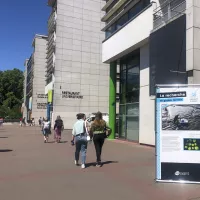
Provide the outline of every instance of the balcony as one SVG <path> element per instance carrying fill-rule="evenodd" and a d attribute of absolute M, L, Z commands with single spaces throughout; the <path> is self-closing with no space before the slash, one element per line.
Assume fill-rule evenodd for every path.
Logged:
<path fill-rule="evenodd" d="M 154 17 L 153 26 L 153 31 L 159 30 L 158 29 L 176 19 L 184 14 L 185 14 L 186 8 L 186 0 L 168 0 L 170 1 L 165 1 L 161 6 L 154 10 L 153 19 Z"/>
<path fill-rule="evenodd" d="M 114 15 L 113 14 L 117 13 L 117 12 L 124 4 L 128 2 L 128 0 L 121 0 L 119 1 L 110 9 L 108 13 L 105 14 L 101 20 L 104 22 L 107 22 L 110 17 Z M 140 0 L 135 0 L 138 1 Z"/>
<path fill-rule="evenodd" d="M 102 11 L 105 11 L 114 4 L 117 3 L 115 2 L 119 0 L 108 0 L 105 5 L 102 9 Z"/>
<path fill-rule="evenodd" d="M 46 64 L 47 62 L 47 68 L 48 66 L 49 65 L 53 64 L 54 66 L 55 63 L 55 54 L 53 53 L 49 55 L 51 56 L 48 57 Z"/>
<path fill-rule="evenodd" d="M 47 54 L 46 59 L 48 60 L 53 54 L 54 52 L 55 54 L 55 47 L 51 47 L 53 48 L 49 48 L 47 51 Z"/>
<path fill-rule="evenodd" d="M 124 5 L 124 7 L 119 13 L 117 12 L 114 17 L 112 16 L 113 17 L 112 20 L 110 20 L 102 30 L 103 32 L 104 30 L 106 34 L 106 38 L 107 38 L 111 36 L 118 30 L 134 18 L 135 18 L 146 9 L 151 5 L 150 0 L 144 0 L 138 1 L 140 0 L 134 0 L 136 1 L 132 1 Z"/>
<path fill-rule="evenodd" d="M 108 63 L 118 59 L 145 44 L 146 43 L 153 28 L 153 7 L 151 4 L 143 10 L 137 15 L 135 16 L 116 31 L 108 38 L 104 41 L 103 40 L 102 49 L 102 60 L 104 63 Z"/>
<path fill-rule="evenodd" d="M 48 47 L 52 47 L 50 46 L 55 45 L 56 37 L 56 33 L 55 32 L 51 34 L 50 34 L 48 38 L 48 44 L 47 42 Z"/>
<path fill-rule="evenodd" d="M 46 72 L 47 72 L 46 77 L 50 76 L 48 75 L 51 74 L 54 72 L 55 62 L 55 54 L 53 53 L 48 57 L 47 61 Z"/>
<path fill-rule="evenodd" d="M 48 59 L 50 53 L 51 54 L 54 52 L 55 48 L 56 35 L 55 32 L 53 34 L 49 35 L 48 39 L 47 48 L 47 57 Z"/>
<path fill-rule="evenodd" d="M 56 22 L 57 16 L 56 12 L 52 12 L 52 13 L 49 18 L 48 23 L 48 31 L 49 33 L 53 33 L 56 29 Z"/>
<path fill-rule="evenodd" d="M 50 76 L 46 76 L 46 83 L 47 85 L 51 83 L 53 78 L 53 74 L 48 75 Z M 48 88 L 46 90 L 46 86 L 45 88 L 45 94 L 48 94 L 48 90 L 46 93 L 46 91 Z"/>

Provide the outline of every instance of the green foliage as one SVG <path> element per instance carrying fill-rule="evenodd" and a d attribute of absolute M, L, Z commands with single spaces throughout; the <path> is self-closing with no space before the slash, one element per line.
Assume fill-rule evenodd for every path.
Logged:
<path fill-rule="evenodd" d="M 23 93 L 23 81 L 24 79 L 23 72 L 18 69 L 12 69 L 14 70 L 0 71 L 0 117 L 8 118 L 12 119 L 21 117 L 20 108 L 22 103 Z"/>

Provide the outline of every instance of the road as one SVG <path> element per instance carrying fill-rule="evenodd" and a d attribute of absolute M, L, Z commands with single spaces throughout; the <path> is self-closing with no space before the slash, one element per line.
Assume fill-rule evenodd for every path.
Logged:
<path fill-rule="evenodd" d="M 154 148 L 148 147 L 126 142 L 114 141 L 106 141 L 103 151 L 103 157 L 104 165 L 101 169 L 94 166 L 95 156 L 93 144 L 89 144 L 87 162 L 88 164 L 86 169 L 74 166 L 74 148 L 70 144 L 70 132 L 66 130 L 63 134 L 63 143 L 59 144 L 53 143 L 51 138 L 50 143 L 44 145 L 42 136 L 39 128 L 32 127 L 4 126 L 2 129 L 0 126 L 0 200 L 52 200 L 59 199 L 88 200 L 92 199 L 99 200 L 105 199 L 114 200 L 145 200 L 149 199 L 156 200 L 196 200 L 200 199 L 200 185 L 165 184 L 155 183 L 155 167 Z"/>

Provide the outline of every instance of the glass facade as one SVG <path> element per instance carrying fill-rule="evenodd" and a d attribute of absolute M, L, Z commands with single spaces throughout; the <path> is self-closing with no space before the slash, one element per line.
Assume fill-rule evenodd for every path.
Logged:
<path fill-rule="evenodd" d="M 139 141 L 139 97 L 140 75 L 140 55 L 139 51 L 135 51 L 127 57 L 121 60 L 120 63 L 120 101 L 119 122 L 119 137 L 133 141 Z"/>
<path fill-rule="evenodd" d="M 150 4 L 150 0 L 142 0 L 140 1 L 136 4 L 121 17 L 113 24 L 108 28 L 107 29 L 106 31 L 105 29 L 106 37 L 107 38 L 113 34 L 114 32 L 118 30 L 125 24 L 130 20 L 136 16 L 138 14 Z M 115 13 L 116 15 L 118 14 L 116 13 Z"/>

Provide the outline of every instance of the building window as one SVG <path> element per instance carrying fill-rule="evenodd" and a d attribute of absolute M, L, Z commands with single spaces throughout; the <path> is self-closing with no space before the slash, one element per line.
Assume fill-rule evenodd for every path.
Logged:
<path fill-rule="evenodd" d="M 142 0 L 136 4 L 125 14 L 120 18 L 113 24 L 108 28 L 105 30 L 106 38 L 107 38 L 113 34 L 114 32 L 118 30 L 125 24 L 130 20 L 136 16 L 138 14 L 150 4 L 150 0 Z"/>
<path fill-rule="evenodd" d="M 138 141 L 139 139 L 139 98 L 140 76 L 140 54 L 138 50 L 127 57 L 121 60 L 120 63 L 120 103 L 119 124 L 119 137 L 134 141 Z"/>
<path fill-rule="evenodd" d="M 106 13 L 108 13 L 115 5 L 119 0 L 114 0 L 106 9 Z M 108 3 L 108 2 L 109 1 L 105 2 Z"/>

